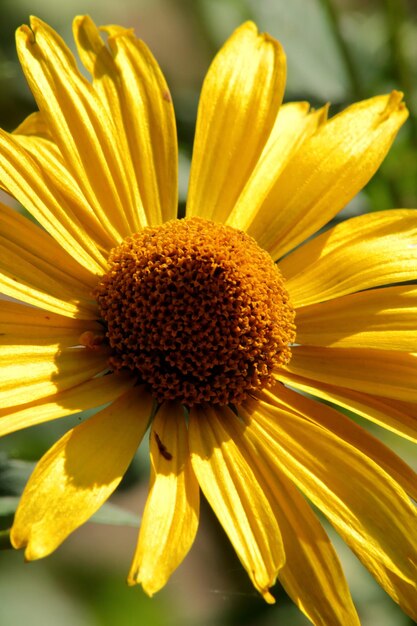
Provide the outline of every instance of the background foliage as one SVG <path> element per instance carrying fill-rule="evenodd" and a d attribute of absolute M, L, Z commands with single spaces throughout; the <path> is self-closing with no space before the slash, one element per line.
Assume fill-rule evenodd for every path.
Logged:
<path fill-rule="evenodd" d="M 167 76 L 176 106 L 181 153 L 180 166 L 180 200 L 184 203 L 198 98 L 202 80 L 215 51 L 238 24 L 247 19 L 254 19 L 262 29 L 282 40 L 288 56 L 288 81 L 286 100 L 309 100 L 315 107 L 331 101 L 331 115 L 352 102 L 397 88 L 404 91 L 411 115 L 386 161 L 366 189 L 338 216 L 339 220 L 358 213 L 400 207 L 417 207 L 417 3 L 413 0 L 213 0 L 118 0 L 82 0 L 0 0 L 0 126 L 11 131 L 35 107 L 15 55 L 14 31 L 32 13 L 49 22 L 71 43 L 71 20 L 77 13 L 89 13 L 98 24 L 117 23 L 135 28 L 137 34 L 149 44 Z M 138 519 L 146 496 L 148 473 L 145 444 L 138 454 L 111 505 L 104 508 L 92 523 L 86 524 L 47 560 L 24 565 L 22 554 L 7 550 L 1 551 L 0 580 L 0 625 L 15 626 L 28 623 L 34 626 L 131 626 L 142 623 L 151 626 L 238 626 L 284 624 L 307 626 L 307 620 L 294 608 L 280 588 L 276 589 L 277 605 L 272 608 L 265 605 L 252 588 L 209 508 L 203 505 L 201 526 L 195 547 L 164 590 L 151 600 L 138 588 L 127 588 L 125 579 L 136 540 Z M 63 433 L 78 422 L 79 415 L 9 436 L 0 442 L 0 547 L 8 544 L 2 530 L 9 527 L 16 501 L 33 463 Z M 343 544 L 329 531 L 341 556 L 363 626 L 408 626 L 411 622 L 380 589 Z M 414 451 L 410 445 L 372 426 L 372 430 L 417 468 Z"/>

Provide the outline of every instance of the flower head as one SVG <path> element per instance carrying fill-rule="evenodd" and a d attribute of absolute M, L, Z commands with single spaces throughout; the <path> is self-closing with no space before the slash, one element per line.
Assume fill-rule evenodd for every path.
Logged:
<path fill-rule="evenodd" d="M 360 102 L 327 121 L 327 107 L 313 112 L 305 102 L 281 105 L 285 79 L 285 56 L 279 43 L 247 22 L 230 37 L 211 65 L 201 93 L 185 219 L 177 218 L 177 149 L 173 106 L 166 82 L 147 47 L 129 29 L 105 26 L 106 41 L 88 16 L 74 20 L 74 35 L 81 60 L 93 80 L 83 77 L 69 49 L 53 30 L 36 18 L 17 31 L 17 53 L 39 109 L 10 134 L 0 130 L 0 183 L 36 220 L 31 221 L 1 204 L 1 257 L 0 291 L 13 300 L 3 299 L 0 314 L 0 434 L 99 406 L 97 412 L 58 441 L 38 463 L 24 491 L 11 532 L 12 544 L 32 560 L 49 554 L 104 503 L 118 485 L 150 423 L 151 483 L 128 581 L 153 594 L 163 586 L 192 546 L 198 524 L 200 488 L 208 499 L 255 586 L 268 602 L 274 602 L 270 589 L 278 578 L 296 603 L 315 625 L 345 626 L 359 623 L 338 559 L 325 531 L 302 494 L 318 507 L 387 592 L 412 618 L 417 618 L 417 548 L 412 536 L 417 528 L 415 474 L 397 455 L 336 409 L 316 402 L 318 398 L 349 409 L 411 440 L 417 441 L 416 338 L 417 289 L 409 283 L 417 278 L 417 213 L 406 209 L 364 215 L 339 224 L 311 239 L 373 176 L 408 114 L 398 92 Z"/>

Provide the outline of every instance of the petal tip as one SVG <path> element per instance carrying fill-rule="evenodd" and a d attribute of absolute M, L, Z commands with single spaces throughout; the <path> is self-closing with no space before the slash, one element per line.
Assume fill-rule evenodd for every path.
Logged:
<path fill-rule="evenodd" d="M 13 526 L 10 532 L 10 540 L 12 547 L 17 550 L 25 549 L 24 554 L 24 558 L 25 562 L 29 562 L 40 559 L 50 553 L 46 552 L 41 545 L 34 545 L 34 543 L 31 539 L 29 535 L 21 533 Z"/>
<path fill-rule="evenodd" d="M 26 539 L 22 538 L 19 534 L 20 533 L 16 532 L 15 527 L 13 526 L 10 531 L 10 542 L 14 549 L 20 549 L 24 548 L 27 544 L 27 543 Z"/>
<path fill-rule="evenodd" d="M 34 33 L 36 29 L 40 28 L 46 24 L 41 20 L 41 19 L 36 16 L 31 15 L 29 19 L 30 27 Z"/>
<path fill-rule="evenodd" d="M 270 592 L 269 590 L 265 590 L 261 592 L 264 599 L 267 603 L 271 605 L 276 603 L 276 601 L 274 597 Z"/>
<path fill-rule="evenodd" d="M 135 573 L 129 572 L 127 579 L 127 582 L 128 586 L 132 587 L 137 585 L 138 584 L 137 575 L 137 571 L 133 572 Z"/>
<path fill-rule="evenodd" d="M 386 121 L 391 116 L 396 113 L 400 113 L 402 118 L 406 119 L 408 117 L 409 113 L 405 103 L 403 100 L 404 93 L 394 89 L 387 97 L 387 102 L 379 117 L 379 123 Z"/>
<path fill-rule="evenodd" d="M 16 33 L 16 40 L 17 44 L 22 40 L 26 43 L 32 44 L 35 43 L 35 34 L 31 27 L 27 24 L 24 24 L 17 28 Z"/>
<path fill-rule="evenodd" d="M 150 597 L 151 597 L 164 586 L 165 583 L 160 584 L 156 583 L 156 581 L 151 579 L 145 580 L 145 577 L 141 575 L 140 569 L 136 568 L 130 572 L 127 578 L 127 582 L 128 586 L 135 586 L 139 584 L 141 585 L 145 593 Z"/>
<path fill-rule="evenodd" d="M 73 26 L 73 30 L 77 30 L 82 28 L 82 27 L 88 19 L 88 16 L 84 14 L 80 15 L 76 15 L 73 20 L 72 25 Z"/>

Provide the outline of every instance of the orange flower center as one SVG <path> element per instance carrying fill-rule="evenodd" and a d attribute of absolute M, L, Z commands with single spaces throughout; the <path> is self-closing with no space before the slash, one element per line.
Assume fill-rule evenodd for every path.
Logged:
<path fill-rule="evenodd" d="M 291 355 L 290 345 L 295 339 L 294 314 L 280 272 L 268 254 L 250 237 L 241 231 L 199 218 L 188 218 L 172 221 L 158 227 L 148 228 L 128 238 L 110 253 L 108 270 L 94 292 L 107 329 L 107 336 L 112 352 L 108 363 L 113 370 L 131 370 L 147 385 L 158 401 L 177 400 L 188 406 L 205 402 L 223 405 L 240 403 L 251 391 L 270 385 L 274 369 L 289 362 Z"/>

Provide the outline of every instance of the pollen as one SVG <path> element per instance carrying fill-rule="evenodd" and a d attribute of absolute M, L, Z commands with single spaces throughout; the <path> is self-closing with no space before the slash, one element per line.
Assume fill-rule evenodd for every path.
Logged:
<path fill-rule="evenodd" d="M 271 385 L 274 370 L 290 361 L 291 345 L 295 338 L 294 311 L 289 301 L 283 278 L 270 256 L 250 237 L 241 231 L 200 218 L 187 218 L 168 222 L 161 226 L 148 228 L 126 239 L 110 253 L 108 270 L 96 288 L 95 293 L 111 352 L 108 364 L 113 371 L 130 370 L 147 386 L 158 401 L 177 400 L 189 407 L 202 403 L 224 405 L 241 403 L 251 392 Z"/>

